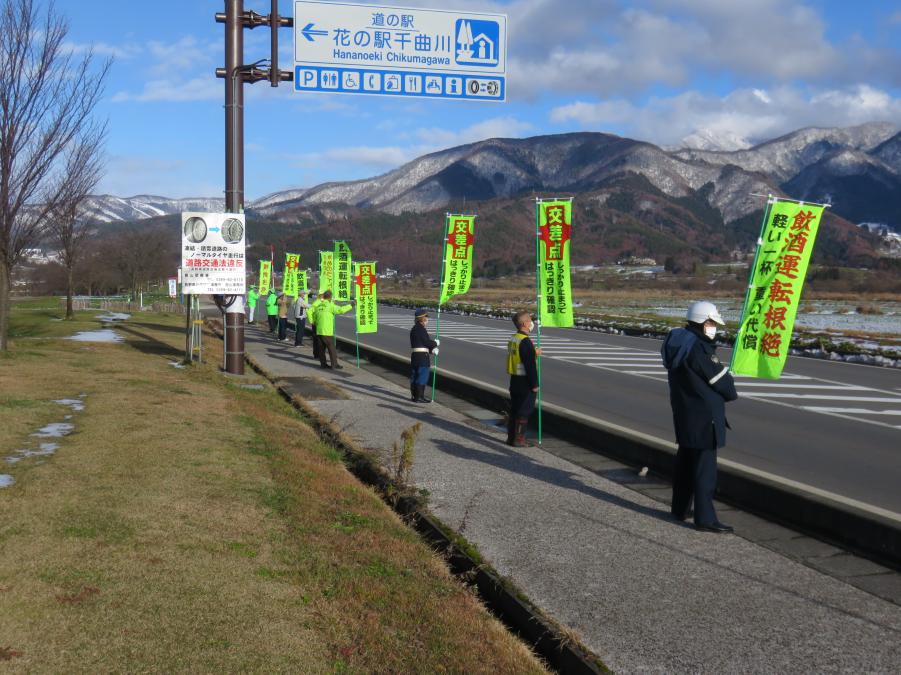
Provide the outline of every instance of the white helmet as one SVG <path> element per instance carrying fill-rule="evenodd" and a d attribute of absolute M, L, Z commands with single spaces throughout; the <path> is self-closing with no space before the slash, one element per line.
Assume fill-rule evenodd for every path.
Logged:
<path fill-rule="evenodd" d="M 725 325 L 725 322 L 714 304 L 708 301 L 699 301 L 690 305 L 687 312 L 687 320 L 694 323 L 702 324 L 709 319 L 721 325 Z"/>

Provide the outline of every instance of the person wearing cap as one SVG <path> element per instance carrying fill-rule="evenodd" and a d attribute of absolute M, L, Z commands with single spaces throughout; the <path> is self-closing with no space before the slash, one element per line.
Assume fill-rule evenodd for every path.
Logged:
<path fill-rule="evenodd" d="M 428 323 L 428 309 L 419 307 L 414 314 L 414 324 L 410 332 L 411 357 L 410 361 L 411 365 L 410 388 L 412 402 L 431 402 L 425 396 L 425 391 L 431 367 L 430 354 L 438 354 L 440 341 L 431 339 L 426 328 Z"/>
<path fill-rule="evenodd" d="M 537 357 L 541 352 L 534 347 L 529 335 L 534 325 L 530 312 L 520 311 L 513 315 L 513 322 L 517 330 L 508 342 L 507 357 L 507 371 L 510 377 L 509 388 L 511 402 L 509 411 L 506 444 L 516 447 L 527 447 L 531 444 L 524 438 L 529 417 L 534 409 L 539 388 L 537 366 Z"/>
<path fill-rule="evenodd" d="M 679 521 L 685 520 L 693 496 L 694 500 L 694 523 L 697 530 L 723 533 L 733 532 L 733 528 L 718 521 L 713 502 L 717 481 L 717 450 L 725 445 L 727 423 L 724 403 L 738 399 L 733 377 L 716 356 L 715 339 L 718 325 L 725 324 L 713 302 L 694 302 L 687 310 L 687 326 L 670 331 L 663 344 L 661 353 L 668 376 L 670 399 L 678 448 L 675 461 L 671 513 Z"/>
<path fill-rule="evenodd" d="M 248 310 L 247 315 L 247 321 L 250 325 L 254 323 L 255 312 L 258 299 L 260 297 L 256 287 L 250 287 L 247 296 L 247 306 Z"/>
<path fill-rule="evenodd" d="M 319 358 L 321 368 L 342 369 L 337 357 L 334 334 L 335 328 L 335 316 L 349 312 L 353 309 L 353 300 L 349 305 L 338 306 L 332 302 L 332 292 L 328 290 L 322 294 L 321 302 L 317 309 L 315 321 L 317 337 L 320 343 L 319 348 Z M 329 366 L 326 361 L 326 351 L 332 364 Z"/>
<path fill-rule="evenodd" d="M 267 295 L 266 302 L 267 319 L 270 333 L 275 332 L 278 322 L 278 303 L 277 296 L 273 287 L 270 287 Z"/>

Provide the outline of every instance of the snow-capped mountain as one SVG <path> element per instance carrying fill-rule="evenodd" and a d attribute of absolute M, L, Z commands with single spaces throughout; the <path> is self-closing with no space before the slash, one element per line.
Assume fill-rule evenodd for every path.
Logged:
<path fill-rule="evenodd" d="M 725 131 L 717 131 L 710 129 L 700 129 L 685 137 L 673 150 L 688 149 L 711 151 L 725 151 L 729 152 L 751 148 L 753 144 L 737 133 Z"/>
<path fill-rule="evenodd" d="M 224 210 L 224 199 L 204 198 L 171 199 L 159 196 L 141 195 L 125 198 L 108 195 L 91 195 L 86 201 L 83 207 L 83 214 L 86 219 L 95 222 L 130 221 L 188 211 L 214 212 Z"/>
<path fill-rule="evenodd" d="M 686 148 L 670 151 L 645 142 L 594 132 L 538 136 L 524 139 L 496 138 L 430 153 L 382 175 L 362 180 L 330 183 L 276 192 L 248 204 L 248 211 L 273 220 L 293 219 L 297 209 L 306 209 L 316 223 L 351 208 L 376 210 L 392 214 L 421 213 L 464 201 L 512 197 L 531 191 L 583 192 L 597 190 L 622 177 L 639 176 L 670 199 L 699 199 L 718 211 L 725 223 L 733 222 L 760 208 L 759 194 L 784 194 L 804 200 L 832 202 L 834 212 L 854 222 L 871 221 L 901 225 L 901 135 L 892 123 L 874 123 L 842 129 L 808 128 L 750 147 L 733 150 Z M 132 220 L 190 210 L 223 210 L 223 199 L 173 200 L 151 196 L 123 197 L 92 197 L 87 210 L 97 221 Z M 744 139 L 702 130 L 690 137 L 692 144 L 709 147 L 747 144 Z"/>

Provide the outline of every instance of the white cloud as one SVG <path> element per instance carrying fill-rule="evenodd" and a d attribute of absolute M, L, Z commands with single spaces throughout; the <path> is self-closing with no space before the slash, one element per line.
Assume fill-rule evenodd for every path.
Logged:
<path fill-rule="evenodd" d="M 129 101 L 144 102 L 178 102 L 223 99 L 223 82 L 211 75 L 206 76 L 183 80 L 176 79 L 178 78 L 153 80 L 146 82 L 142 91 L 138 93 L 133 93 L 122 91 L 118 92 L 111 98 L 112 102 L 125 102 Z"/>
<path fill-rule="evenodd" d="M 142 52 L 142 47 L 138 44 L 130 44 L 114 45 L 102 42 L 94 43 L 77 43 L 67 42 L 62 45 L 62 51 L 77 55 L 93 52 L 96 56 L 105 57 L 112 57 L 118 60 L 128 60 L 134 58 Z"/>
<path fill-rule="evenodd" d="M 898 50 L 872 47 L 857 36 L 840 45 L 829 41 L 825 18 L 802 0 L 635 0 L 580 1 L 568 0 L 516 0 L 508 5 L 495 6 L 510 15 L 510 33 L 508 75 L 510 96 L 530 98 L 549 92 L 631 96 L 659 85 L 682 88 L 699 76 L 706 78 L 724 75 L 737 81 L 775 86 L 801 81 L 824 86 L 846 86 L 863 80 L 879 86 L 898 86 L 901 55 Z"/>
<path fill-rule="evenodd" d="M 668 98 L 654 98 L 641 106 L 624 99 L 599 102 L 577 102 L 554 108 L 549 115 L 552 122 L 592 130 L 612 130 L 636 138 L 664 145 L 674 144 L 690 134 L 701 129 L 718 134 L 758 141 L 769 139 L 807 126 L 844 127 L 875 121 L 888 121 L 901 125 L 901 99 L 868 85 L 863 84 L 840 89 L 810 91 L 788 86 L 766 90 L 758 89 L 739 89 L 722 98 L 691 91 Z"/>

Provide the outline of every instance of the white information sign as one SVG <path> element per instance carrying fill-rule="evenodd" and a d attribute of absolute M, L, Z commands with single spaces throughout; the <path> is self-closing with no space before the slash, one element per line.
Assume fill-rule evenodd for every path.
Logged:
<path fill-rule="evenodd" d="M 182 226 L 182 281 L 184 294 L 203 294 L 244 295 L 246 290 L 245 281 L 245 214 L 183 212 L 181 220 Z"/>
<path fill-rule="evenodd" d="M 506 101 L 506 65 L 507 19 L 505 15 L 308 0 L 295 0 L 295 91 L 308 92 L 383 95 L 464 100 Z"/>
<path fill-rule="evenodd" d="M 177 277 L 172 277 L 168 279 L 168 294 L 170 298 L 177 298 Z"/>

